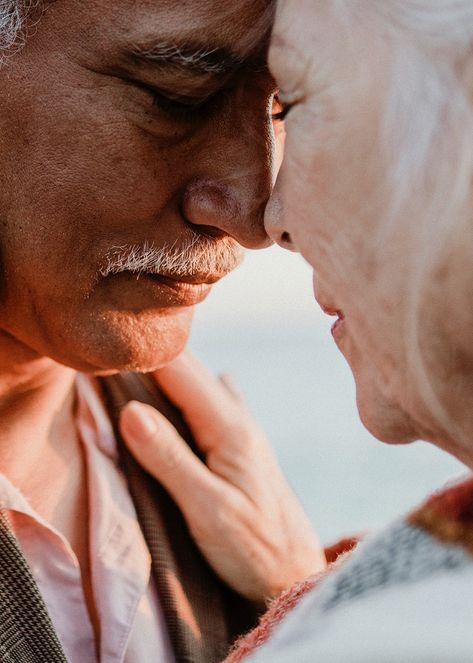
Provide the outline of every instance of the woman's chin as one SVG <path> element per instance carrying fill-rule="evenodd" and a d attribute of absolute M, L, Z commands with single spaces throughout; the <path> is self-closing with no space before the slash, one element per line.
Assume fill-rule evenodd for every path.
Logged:
<path fill-rule="evenodd" d="M 389 444 L 408 444 L 418 439 L 414 424 L 409 415 L 396 405 L 394 405 L 386 400 L 379 391 L 374 392 L 372 389 L 370 393 L 357 387 L 357 405 L 360 418 L 363 424 L 372 435 L 382 442 Z"/>

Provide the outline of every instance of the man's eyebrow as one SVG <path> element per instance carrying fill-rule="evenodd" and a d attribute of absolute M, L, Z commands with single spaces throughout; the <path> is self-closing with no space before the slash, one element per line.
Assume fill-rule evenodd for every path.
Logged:
<path fill-rule="evenodd" d="M 141 44 L 133 43 L 127 49 L 127 54 L 136 60 L 149 64 L 173 66 L 186 72 L 204 75 L 222 75 L 232 72 L 242 65 L 245 60 L 244 57 L 224 47 L 210 47 L 194 42 L 172 42 L 160 40 Z"/>

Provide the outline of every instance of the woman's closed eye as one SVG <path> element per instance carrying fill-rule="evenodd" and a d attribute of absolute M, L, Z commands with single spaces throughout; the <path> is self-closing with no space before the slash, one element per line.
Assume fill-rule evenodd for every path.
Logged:
<path fill-rule="evenodd" d="M 294 104 L 287 103 L 282 100 L 280 95 L 277 92 L 273 97 L 273 110 L 272 117 L 273 121 L 283 121 L 285 120 L 293 105 Z"/>

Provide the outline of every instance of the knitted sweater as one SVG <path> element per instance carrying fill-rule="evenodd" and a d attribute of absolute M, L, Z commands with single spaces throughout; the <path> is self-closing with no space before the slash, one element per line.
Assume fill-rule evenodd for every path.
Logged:
<path fill-rule="evenodd" d="M 378 534 L 368 537 L 351 553 L 329 567 L 328 571 L 297 586 L 275 601 L 256 629 L 239 641 L 225 663 L 408 663 L 473 663 L 473 479 L 470 475 L 466 480 L 449 487 L 431 497 L 426 503 L 406 517 L 396 521 Z"/>

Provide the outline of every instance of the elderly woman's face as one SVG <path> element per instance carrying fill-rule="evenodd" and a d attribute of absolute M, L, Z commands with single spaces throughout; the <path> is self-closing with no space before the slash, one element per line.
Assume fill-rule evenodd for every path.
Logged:
<path fill-rule="evenodd" d="M 360 27 L 360 34 L 345 35 L 330 14 L 330 2 L 307 0 L 280 0 L 270 51 L 270 67 L 280 89 L 282 103 L 287 104 L 285 157 L 276 188 L 275 200 L 282 196 L 284 213 L 280 219 L 279 204 L 269 205 L 266 216 L 267 231 L 280 243 L 290 240 L 314 268 L 314 287 L 316 299 L 327 313 L 340 316 L 333 329 L 335 341 L 349 362 L 356 380 L 358 406 L 364 423 L 380 439 L 393 442 L 405 442 L 420 436 L 429 437 L 428 423 L 413 421 L 411 414 L 418 405 L 406 384 L 406 364 L 404 333 L 406 302 L 406 267 L 413 254 L 409 232 L 398 232 L 388 243 L 383 242 L 380 219 L 385 215 L 383 191 L 384 173 L 378 130 L 383 113 L 382 104 L 388 49 L 374 29 L 369 40 L 366 25 Z M 425 323 L 423 331 L 435 328 L 435 315 Z"/>

